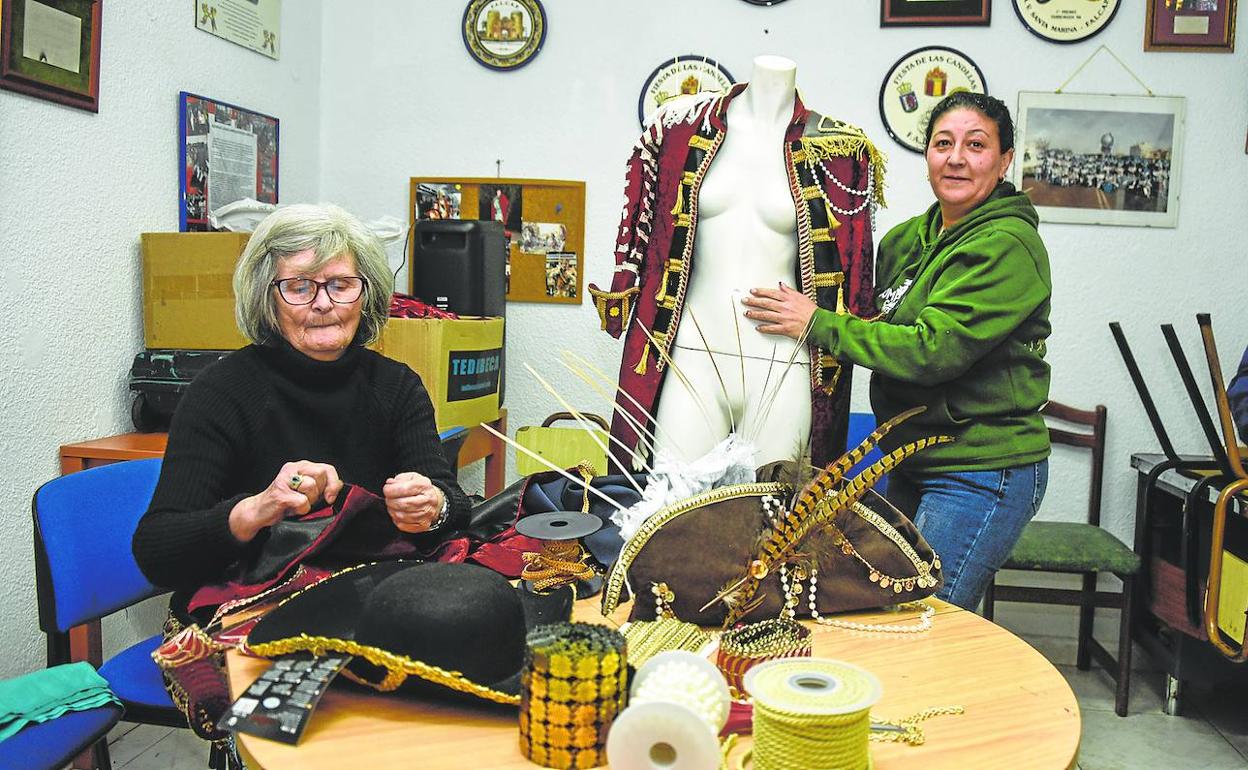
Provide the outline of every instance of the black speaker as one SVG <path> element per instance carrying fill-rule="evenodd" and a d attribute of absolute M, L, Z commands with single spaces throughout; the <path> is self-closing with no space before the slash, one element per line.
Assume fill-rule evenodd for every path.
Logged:
<path fill-rule="evenodd" d="M 466 220 L 419 220 L 415 228 L 411 270 L 412 287 L 411 294 L 436 307 L 462 315 L 505 316 L 506 240 L 502 223 L 494 221 Z"/>
<path fill-rule="evenodd" d="M 505 316 L 506 270 L 508 244 L 502 222 L 478 220 L 419 220 L 415 227 L 411 269 L 411 295 L 443 310 L 466 316 Z M 504 325 L 504 344 L 499 376 L 499 404 L 503 406 L 505 394 L 506 325 Z"/>

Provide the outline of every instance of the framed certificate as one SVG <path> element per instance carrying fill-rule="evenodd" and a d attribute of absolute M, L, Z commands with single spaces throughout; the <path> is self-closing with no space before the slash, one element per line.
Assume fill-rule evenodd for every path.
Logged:
<path fill-rule="evenodd" d="M 895 141 L 908 150 L 918 153 L 925 152 L 925 134 L 932 110 L 939 101 L 949 94 L 958 91 L 987 92 L 985 79 L 979 67 L 966 55 L 952 48 L 935 46 L 917 49 L 904 55 L 890 69 L 881 86 L 879 100 L 880 114 L 886 130 Z"/>
<path fill-rule="evenodd" d="M 93 112 L 99 112 L 99 82 L 102 0 L 69 0 L 50 2 L 34 0 L 0 0 L 0 87 L 50 101 Z"/>
<path fill-rule="evenodd" d="M 991 19 L 991 0 L 881 0 L 880 27 L 901 26 L 989 26 Z"/>
<path fill-rule="evenodd" d="M 1075 43 L 1096 35 L 1112 21 L 1120 4 L 1120 0 L 1013 0 L 1014 8 L 1019 18 L 1032 33 L 1043 39 L 1057 43 Z"/>
<path fill-rule="evenodd" d="M 1234 52 L 1234 43 L 1237 0 L 1187 0 L 1177 3 L 1172 0 L 1146 0 L 1147 8 L 1145 39 L 1145 51 L 1173 51 L 1229 53 Z"/>

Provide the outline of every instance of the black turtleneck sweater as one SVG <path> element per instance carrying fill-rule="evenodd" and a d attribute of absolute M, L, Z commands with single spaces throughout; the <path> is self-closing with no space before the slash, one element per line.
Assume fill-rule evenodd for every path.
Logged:
<path fill-rule="evenodd" d="M 166 589 L 191 590 L 223 579 L 227 568 L 264 543 L 267 529 L 249 543 L 241 543 L 230 533 L 229 514 L 236 503 L 267 488 L 285 462 L 304 460 L 334 465 L 341 479 L 380 495 L 387 477 L 412 470 L 427 476 L 448 496 L 451 520 L 439 531 L 451 531 L 467 520 L 470 505 L 440 447 L 431 401 L 421 379 L 408 366 L 354 345 L 337 361 L 323 362 L 307 358 L 283 341 L 275 345 L 250 345 L 205 369 L 189 386 L 174 415 L 160 477 L 152 500 L 133 537 L 133 550 L 139 567 L 151 582 Z M 435 532 L 409 536 L 432 545 L 441 535 Z"/>

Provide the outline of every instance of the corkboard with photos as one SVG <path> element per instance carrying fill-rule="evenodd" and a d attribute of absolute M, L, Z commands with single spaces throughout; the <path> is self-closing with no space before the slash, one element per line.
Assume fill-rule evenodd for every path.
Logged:
<path fill-rule="evenodd" d="M 583 181 L 506 178 L 413 177 L 410 181 L 410 206 L 412 222 L 422 219 L 481 219 L 502 221 L 508 242 L 506 297 L 508 301 L 580 304 L 583 296 L 585 185 Z"/>

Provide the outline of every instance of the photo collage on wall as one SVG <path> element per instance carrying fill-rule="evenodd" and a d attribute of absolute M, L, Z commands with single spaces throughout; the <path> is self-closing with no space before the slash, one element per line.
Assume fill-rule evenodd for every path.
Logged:
<path fill-rule="evenodd" d="M 578 304 L 582 301 L 584 218 L 584 183 L 574 181 L 464 178 L 458 179 L 412 179 L 413 216 L 417 219 L 476 219 L 502 222 L 507 243 L 506 276 L 506 295 L 508 300 Z"/>

